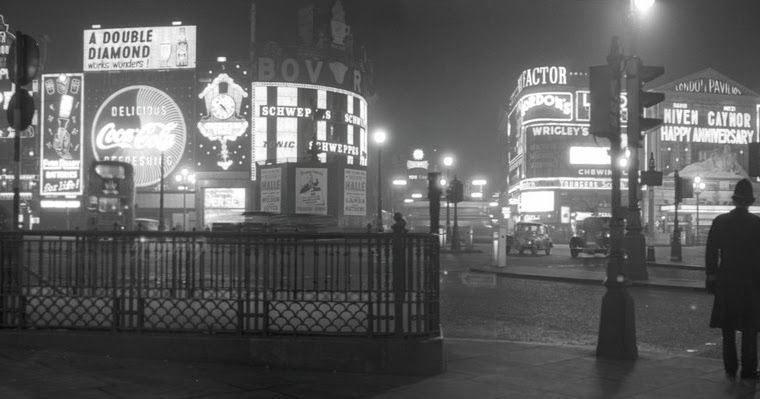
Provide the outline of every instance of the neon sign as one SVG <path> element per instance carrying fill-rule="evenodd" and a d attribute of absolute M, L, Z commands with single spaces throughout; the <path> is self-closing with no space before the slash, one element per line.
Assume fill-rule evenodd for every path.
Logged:
<path fill-rule="evenodd" d="M 567 85 L 567 69 L 563 66 L 541 66 L 524 70 L 519 76 L 517 84 L 516 92 L 519 92 L 528 87 L 539 85 Z"/>
<path fill-rule="evenodd" d="M 109 160 L 131 163 L 134 168 L 135 187 L 146 187 L 159 182 L 161 178 L 161 156 L 164 155 L 164 175 L 170 174 L 179 162 L 185 149 L 187 134 L 186 124 L 179 106 L 164 92 L 151 86 L 137 85 L 120 89 L 105 100 L 98 110 L 94 119 L 92 129 L 92 144 L 96 160 Z M 139 109 L 153 109 L 150 114 L 136 116 Z"/>
<path fill-rule="evenodd" d="M 660 141 L 679 142 L 708 143 L 713 144 L 732 144 L 745 145 L 754 141 L 756 134 L 754 120 L 748 109 L 743 109 L 734 105 L 724 105 L 719 108 L 706 106 L 700 104 L 672 103 L 671 106 L 663 109 L 663 125 L 659 131 Z"/>
<path fill-rule="evenodd" d="M 167 27 L 150 27 L 84 30 L 84 39 L 83 66 L 85 72 L 96 71 L 170 69 L 195 68 L 195 54 L 196 32 L 195 26 L 171 26 Z"/>
<path fill-rule="evenodd" d="M 82 179 L 82 137 L 81 126 L 83 114 L 83 74 L 54 74 L 52 75 L 43 75 L 42 105 L 41 109 L 43 113 L 42 124 L 40 179 L 40 194 L 44 196 L 49 195 L 79 195 L 83 194 Z"/>

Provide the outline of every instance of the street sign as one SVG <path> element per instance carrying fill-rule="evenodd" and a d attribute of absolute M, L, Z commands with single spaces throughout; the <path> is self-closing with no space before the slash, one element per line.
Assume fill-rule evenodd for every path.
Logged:
<path fill-rule="evenodd" d="M 21 88 L 17 88 L 16 92 L 12 95 L 6 114 L 9 125 L 18 131 L 19 130 L 23 131 L 31 125 L 34 114 L 34 101 L 30 93 L 25 89 Z M 16 121 L 15 111 L 19 105 L 21 111 L 20 120 Z"/>

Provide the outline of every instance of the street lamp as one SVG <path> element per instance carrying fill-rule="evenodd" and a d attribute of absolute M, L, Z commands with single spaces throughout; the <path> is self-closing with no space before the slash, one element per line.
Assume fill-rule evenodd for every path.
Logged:
<path fill-rule="evenodd" d="M 387 140 L 387 133 L 383 130 L 378 130 L 374 133 L 373 137 L 378 149 L 378 156 L 377 171 L 378 175 L 377 180 L 377 216 L 376 221 L 377 231 L 383 232 L 382 211 L 382 195 L 381 178 L 382 174 L 381 170 L 381 164 L 382 144 Z"/>
<path fill-rule="evenodd" d="M 182 198 L 183 196 L 183 220 L 182 225 L 183 231 L 186 230 L 186 219 L 187 215 L 186 206 L 186 197 L 187 191 L 191 190 L 191 186 L 195 184 L 196 179 L 194 173 L 191 173 L 187 168 L 183 168 L 179 174 L 175 175 L 175 180 L 178 184 L 178 190 L 183 191 Z"/>
<path fill-rule="evenodd" d="M 444 245 L 448 242 L 451 233 L 450 228 L 450 197 L 447 189 L 446 198 L 446 229 L 444 241 Z M 445 167 L 445 177 L 448 184 L 449 177 L 449 168 L 453 165 L 454 161 L 454 157 L 451 155 L 445 155 L 443 158 L 443 163 Z M 442 183 L 441 186 L 446 188 L 447 184 Z"/>
<path fill-rule="evenodd" d="M 693 183 L 694 192 L 696 200 L 696 225 L 695 244 L 698 245 L 700 244 L 699 218 L 699 208 L 700 202 L 699 197 L 701 192 L 705 187 L 705 183 L 701 181 L 701 177 L 695 175 Z"/>

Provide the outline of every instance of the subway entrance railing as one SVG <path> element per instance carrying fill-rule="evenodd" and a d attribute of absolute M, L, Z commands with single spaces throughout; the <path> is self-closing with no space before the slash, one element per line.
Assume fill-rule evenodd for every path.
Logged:
<path fill-rule="evenodd" d="M 284 233 L 27 231 L 0 235 L 0 327 L 44 329 L 235 333 L 268 335 L 439 336 L 439 250 L 437 236 L 416 233 L 332 233 L 320 234 Z"/>

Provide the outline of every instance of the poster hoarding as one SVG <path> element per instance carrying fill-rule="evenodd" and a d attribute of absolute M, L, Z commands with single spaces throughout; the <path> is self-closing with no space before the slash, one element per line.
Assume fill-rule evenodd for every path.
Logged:
<path fill-rule="evenodd" d="M 295 185 L 295 207 L 296 213 L 313 214 L 327 214 L 327 168 L 296 168 Z"/>
<path fill-rule="evenodd" d="M 274 168 L 261 169 L 260 186 L 261 203 L 260 210 L 266 212 L 281 213 L 282 209 L 282 169 L 278 167 Z"/>
<path fill-rule="evenodd" d="M 362 170 L 346 169 L 344 171 L 344 207 L 343 214 L 349 216 L 366 216 L 366 171 Z"/>
<path fill-rule="evenodd" d="M 47 74 L 42 76 L 42 119 L 40 147 L 41 158 L 40 171 L 40 195 L 45 196 L 74 195 L 82 195 L 83 191 L 82 177 L 83 167 L 82 147 L 83 143 L 82 125 L 83 121 L 83 97 L 84 83 L 83 74 Z"/>
<path fill-rule="evenodd" d="M 83 71 L 87 72 L 104 71 L 120 71 L 166 69 L 192 69 L 196 67 L 196 26 L 141 27 L 108 29 L 90 29 L 84 31 Z"/>

